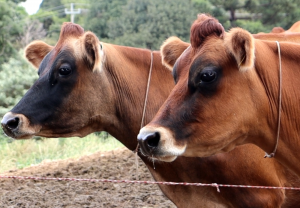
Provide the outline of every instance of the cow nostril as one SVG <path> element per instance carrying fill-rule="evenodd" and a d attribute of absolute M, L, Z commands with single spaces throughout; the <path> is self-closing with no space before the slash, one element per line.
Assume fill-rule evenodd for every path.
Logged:
<path fill-rule="evenodd" d="M 146 139 L 145 140 L 146 143 L 149 148 L 154 148 L 158 147 L 158 146 L 160 139 L 160 134 L 157 132 L 153 132 L 155 133 L 148 134 Z"/>
<path fill-rule="evenodd" d="M 17 117 L 13 117 L 15 118 L 10 119 L 6 122 L 6 126 L 10 129 L 12 130 L 17 128 L 19 124 L 19 120 L 21 120 Z"/>

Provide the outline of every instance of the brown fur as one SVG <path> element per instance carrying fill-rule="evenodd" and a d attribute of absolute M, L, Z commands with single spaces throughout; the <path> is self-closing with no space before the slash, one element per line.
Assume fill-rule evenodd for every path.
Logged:
<path fill-rule="evenodd" d="M 254 53 L 254 39 L 250 33 L 246 31 L 239 28 L 232 28 L 226 37 L 224 42 L 231 53 L 232 53 L 236 60 L 239 68 L 242 71 L 246 71 L 252 69 L 254 65 L 255 54 Z"/>
<path fill-rule="evenodd" d="M 222 37 L 224 32 L 224 29 L 222 25 L 214 18 L 204 14 L 201 14 L 200 16 L 199 14 L 197 20 L 192 24 L 190 32 L 190 41 L 193 48 L 197 48 L 198 47 L 205 41 L 206 37 L 213 35 L 217 36 L 218 37 Z"/>
<path fill-rule="evenodd" d="M 189 45 L 189 44 L 182 41 L 177 37 L 170 37 L 164 42 L 160 48 L 160 49 L 162 56 L 162 62 L 165 66 L 171 70 L 172 70 L 176 60 Z"/>
<path fill-rule="evenodd" d="M 59 40 L 63 42 L 66 38 L 74 37 L 76 38 L 82 36 L 84 33 L 84 29 L 80 26 L 76 24 L 74 24 L 70 22 L 66 22 L 62 24 L 61 31 L 60 35 Z"/>
<path fill-rule="evenodd" d="M 298 192 L 288 191 L 284 193 L 287 194 L 283 205 L 281 206 L 284 207 L 292 207 L 299 202 L 294 201 L 299 199 L 299 194 Z M 282 167 L 276 167 L 278 168 L 277 170 L 273 172 L 274 171 L 269 170 L 267 174 L 270 176 L 274 173 L 278 173 L 282 171 L 284 171 L 286 175 L 284 177 L 291 174 L 290 172 L 285 170 L 287 168 L 280 166 Z M 236 149 L 228 153 L 227 154 L 229 154 L 228 156 L 232 154 L 237 154 L 235 155 L 239 158 L 243 158 L 244 157 L 242 149 L 239 149 L 240 152 L 236 152 Z M 296 176 L 291 176 L 293 177 L 287 180 L 291 180 L 292 183 L 300 180 L 295 177 Z M 253 151 L 247 148 L 250 146 L 246 145 L 243 145 L 242 148 L 246 148 L 243 150 L 248 151 Z M 251 157 L 255 157 L 260 154 L 252 152 Z M 261 162 L 266 165 L 268 164 L 265 164 L 271 161 L 266 159 L 265 159 L 265 160 Z M 290 184 L 290 186 L 297 187 L 298 187 L 297 183 L 295 184 Z M 261 172 L 260 171 L 257 165 L 255 169 L 257 172 Z M 263 158 L 262 157 L 263 153 L 262 152 L 261 157 L 258 157 L 257 160 L 258 161 Z M 175 44 L 170 41 L 172 40 L 170 40 L 168 41 L 170 45 L 174 45 Z M 178 56 L 171 62 L 175 62 L 179 56 Z M 164 56 L 165 50 L 162 51 L 162 56 Z M 225 154 L 219 154 L 215 156 L 226 155 L 226 154 Z M 247 170 L 251 171 L 250 167 L 247 168 Z M 165 44 L 165 48 L 168 48 L 167 44 L 166 46 Z M 227 162 L 224 160 L 223 162 L 226 164 Z M 275 206 L 269 204 L 270 207 Z M 216 157 L 214 156 L 213 156 L 209 158 Z M 170 62 L 171 61 L 169 60 L 166 61 Z M 266 204 L 265 206 L 267 207 L 268 205 Z M 180 67 L 180 64 L 177 66 Z M 289 186 L 287 183 L 286 186 Z M 178 43 L 178 41 L 175 42 Z M 182 93 L 182 92 L 183 91 L 179 92 Z M 252 206 L 255 207 L 255 205 Z"/>
<path fill-rule="evenodd" d="M 285 32 L 283 33 L 276 33 L 278 34 L 272 33 L 263 33 L 253 34 L 252 36 L 256 39 L 272 41 L 287 42 L 291 42 L 300 43 L 300 32 L 296 32 L 290 33 Z"/>
<path fill-rule="evenodd" d="M 89 63 L 92 67 L 93 71 L 100 70 L 100 68 L 99 68 L 101 64 L 100 53 L 101 49 L 100 48 L 100 42 L 96 36 L 91 32 L 88 32 L 84 34 L 83 40 L 86 52 L 86 56 Z"/>
<path fill-rule="evenodd" d="M 228 33 L 224 33 L 224 38 L 208 35 L 205 42 L 199 47 L 195 49 L 196 53 L 191 50 L 187 51 L 185 56 L 181 56 L 176 62 L 180 64 L 176 67 L 177 77 L 177 83 L 170 95 L 151 122 L 140 131 L 147 135 L 160 135 L 159 142 L 151 156 L 161 158 L 174 158 L 178 155 L 193 157 L 207 157 L 218 153 L 229 152 L 239 145 L 249 143 L 253 143 L 269 153 L 273 152 L 276 142 L 277 122 L 278 116 L 279 76 L 279 50 L 275 42 L 255 39 L 247 31 L 237 28 Z M 292 42 L 280 42 L 280 59 L 282 63 L 282 104 L 279 141 L 275 156 L 276 159 L 300 177 L 300 169 L 298 165 L 300 156 L 299 147 L 300 123 L 299 117 L 300 109 L 297 104 L 300 99 L 300 94 L 298 89 L 300 85 L 299 76 L 300 45 Z M 216 79 L 209 83 L 199 81 L 201 73 L 206 70 L 216 73 Z M 247 56 L 242 64 L 254 68 L 241 73 L 238 69 L 243 54 Z M 283 37 L 279 33 L 277 38 Z M 180 154 L 173 154 L 183 150 Z M 273 38 L 277 35 L 272 33 Z"/>
<path fill-rule="evenodd" d="M 42 60 L 53 48 L 54 47 L 50 46 L 44 42 L 40 41 L 35 41 L 31 43 L 25 48 L 25 56 L 29 62 L 33 64 L 36 68 L 39 68 L 40 64 Z"/>
<path fill-rule="evenodd" d="M 84 34 L 84 30 L 80 25 L 71 23 L 72 22 L 66 22 L 62 24 L 61 31 L 59 39 L 54 49 L 55 49 L 55 53 L 54 58 L 62 48 L 65 42 L 72 38 L 77 38 L 83 35 Z"/>
<path fill-rule="evenodd" d="M 285 32 L 285 30 L 281 27 L 274 27 L 271 31 L 271 33 L 278 33 Z"/>

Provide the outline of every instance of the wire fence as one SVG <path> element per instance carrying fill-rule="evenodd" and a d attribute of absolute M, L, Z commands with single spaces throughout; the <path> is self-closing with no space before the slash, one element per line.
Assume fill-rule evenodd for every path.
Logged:
<path fill-rule="evenodd" d="M 246 188 L 265 189 L 270 189 L 291 190 L 295 190 L 299 191 L 300 189 L 300 188 L 296 187 L 286 187 L 266 186 L 262 186 L 240 185 L 223 184 L 211 183 L 197 183 L 175 182 L 171 182 L 153 181 L 149 181 L 127 180 L 123 180 L 101 179 L 93 179 L 71 178 L 61 178 L 45 177 L 23 176 L 12 176 L 0 175 L 0 179 L 8 179 L 29 180 L 39 180 L 66 181 L 87 182 L 97 183 L 101 183 L 99 182 L 106 183 L 104 182 L 115 183 L 121 183 L 142 184 L 147 184 L 168 185 L 181 185 L 186 186 L 211 187 L 215 187 L 219 193 L 220 191 L 219 187 L 236 188 Z"/>

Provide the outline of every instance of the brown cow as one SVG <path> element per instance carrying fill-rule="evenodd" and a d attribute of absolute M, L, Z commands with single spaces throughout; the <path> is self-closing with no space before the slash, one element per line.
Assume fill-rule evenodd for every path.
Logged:
<path fill-rule="evenodd" d="M 97 131 L 105 130 L 114 136 L 130 149 L 134 150 L 137 144 L 136 139 L 140 126 L 151 57 L 151 52 L 147 50 L 101 43 L 92 32 L 84 32 L 81 27 L 75 24 L 68 23 L 63 25 L 60 38 L 55 47 L 50 46 L 40 41 L 31 43 L 26 50 L 26 56 L 39 70 L 39 78 L 16 106 L 10 112 L 6 114 L 1 122 L 5 131 L 9 136 L 19 139 L 39 135 L 48 137 L 69 136 L 84 136 L 89 133 Z M 262 160 L 263 152 L 253 145 L 246 145 L 228 154 L 221 154 L 207 158 L 192 158 L 178 157 L 176 161 L 169 163 L 156 162 L 154 170 L 152 161 L 140 154 L 156 181 L 190 182 L 279 186 L 296 186 L 300 184 L 292 174 L 283 170 L 275 160 Z M 299 197 L 293 192 L 279 190 L 257 189 L 222 188 L 220 193 L 213 187 L 177 186 L 160 185 L 161 191 L 179 207 L 296 207 L 300 202 Z M 169 70 L 162 66 L 159 52 L 153 52 L 153 67 L 145 122 L 149 122 L 167 97 L 174 85 L 173 79 Z M 181 53 L 189 44 L 181 43 L 176 53 Z"/>
<path fill-rule="evenodd" d="M 240 28 L 234 28 L 229 33 L 225 32 L 223 27 L 208 19 L 203 21 L 196 21 L 191 28 L 191 46 L 176 62 L 172 73 L 177 84 L 153 120 L 145 127 L 141 131 L 139 136 L 142 146 L 146 147 L 144 152 L 149 152 L 151 156 L 172 161 L 179 155 L 204 157 L 232 150 L 238 145 L 252 143 L 260 147 L 268 153 L 277 152 L 275 158 L 291 169 L 299 176 L 300 172 L 300 166 L 297 165 L 300 157 L 298 137 L 300 132 L 299 122 L 300 108 L 296 105 L 300 99 L 300 94 L 298 88 L 300 84 L 299 74 L 300 48 L 299 44 L 284 42 L 280 43 L 282 67 L 282 79 L 283 86 L 279 90 L 279 51 L 276 42 L 254 39 L 250 33 Z M 278 147 L 276 151 L 279 111 L 281 115 Z M 280 91 L 282 91 L 281 111 L 278 103 Z M 147 143 L 148 138 L 151 144 Z"/>
<path fill-rule="evenodd" d="M 278 41 L 283 42 L 283 41 L 287 42 L 291 42 L 300 43 L 299 36 L 300 38 L 300 32 L 294 32 L 292 33 L 286 32 L 282 33 L 264 33 L 252 34 L 252 36 L 256 39 L 272 41 Z"/>
<path fill-rule="evenodd" d="M 281 27 L 274 27 L 271 31 L 270 33 L 291 33 L 300 32 L 300 21 L 298 21 L 294 23 L 290 28 L 291 29 L 285 30 Z M 259 32 L 261 33 L 256 33 L 260 35 L 261 34 L 269 34 L 267 33 Z"/>
<path fill-rule="evenodd" d="M 285 30 L 281 27 L 274 27 L 271 32 L 272 33 L 284 33 L 282 32 L 289 33 L 300 32 L 300 21 L 298 21 L 294 23 L 290 28 L 291 29 Z"/>

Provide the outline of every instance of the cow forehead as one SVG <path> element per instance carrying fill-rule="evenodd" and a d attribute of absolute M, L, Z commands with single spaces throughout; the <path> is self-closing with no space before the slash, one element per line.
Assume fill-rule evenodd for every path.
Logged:
<path fill-rule="evenodd" d="M 211 60 L 220 61 L 223 59 L 226 52 L 226 47 L 225 47 L 223 39 L 213 36 L 209 38 L 199 47 L 195 48 L 193 48 L 193 60 L 195 60 L 199 57 L 206 57 L 206 58 Z"/>
<path fill-rule="evenodd" d="M 177 74 L 182 73 L 182 70 L 188 71 L 194 64 L 198 64 L 199 60 L 208 64 L 216 64 L 216 65 L 227 60 L 228 55 L 222 39 L 214 37 L 212 37 L 199 47 L 196 48 L 192 47 L 188 48 L 177 60 L 175 63 L 173 70 L 173 74 L 175 73 Z"/>
<path fill-rule="evenodd" d="M 76 60 L 77 61 L 79 60 L 83 53 L 80 47 L 81 47 L 80 40 L 77 38 L 70 38 L 67 40 L 63 42 L 65 43 L 61 44 L 56 44 L 56 46 L 46 55 L 42 61 L 37 74 L 41 75 L 45 73 L 51 69 L 53 65 L 59 61 L 63 61 L 67 62 L 69 58 L 72 58 L 72 61 Z"/>

